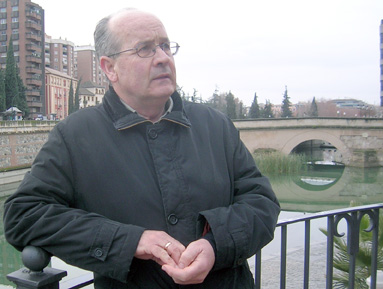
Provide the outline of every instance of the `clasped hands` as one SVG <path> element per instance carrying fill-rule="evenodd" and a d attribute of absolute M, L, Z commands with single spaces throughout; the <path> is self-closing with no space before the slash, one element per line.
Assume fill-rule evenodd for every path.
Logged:
<path fill-rule="evenodd" d="M 209 241 L 202 239 L 197 240 L 191 243 L 185 248 L 180 242 L 173 238 L 165 232 L 162 231 L 146 230 L 142 235 L 136 250 L 135 257 L 139 259 L 147 260 L 151 259 L 161 265 L 163 270 L 173 279 L 175 283 L 183 285 L 202 283 L 214 265 L 215 259 L 214 251 Z"/>

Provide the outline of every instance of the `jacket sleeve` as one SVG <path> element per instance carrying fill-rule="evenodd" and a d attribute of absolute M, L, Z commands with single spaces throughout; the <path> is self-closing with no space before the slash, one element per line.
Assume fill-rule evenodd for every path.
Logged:
<path fill-rule="evenodd" d="M 226 207 L 220 207 L 205 211 L 200 212 L 200 222 L 199 227 L 203 226 L 203 222 L 207 222 L 211 229 L 213 235 L 216 248 L 216 260 L 214 269 L 235 267 L 242 264 L 250 257 L 272 240 L 274 236 L 274 232 L 280 210 L 279 203 L 273 191 L 269 180 L 261 174 L 256 165 L 252 156 L 240 139 L 238 131 L 233 128 L 231 130 L 235 140 L 233 148 L 231 172 L 232 191 L 233 195 L 232 204 Z"/>
<path fill-rule="evenodd" d="M 144 228 L 112 221 L 100 215 L 76 208 L 76 201 L 75 180 L 72 169 L 70 152 L 60 131 L 56 126 L 50 135 L 48 141 L 43 147 L 36 158 L 31 170 L 25 177 L 18 189 L 5 203 L 4 218 L 4 230 L 7 241 L 20 250 L 28 245 L 38 246 L 68 263 L 120 281 L 126 282 L 136 248 Z"/>

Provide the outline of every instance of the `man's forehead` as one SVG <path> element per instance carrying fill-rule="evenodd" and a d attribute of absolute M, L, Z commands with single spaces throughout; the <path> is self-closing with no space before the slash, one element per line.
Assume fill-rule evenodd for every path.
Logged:
<path fill-rule="evenodd" d="M 133 29 L 144 28 L 150 28 L 150 26 L 163 26 L 162 22 L 155 15 L 145 12 L 137 10 L 124 10 L 114 15 L 110 20 L 110 24 L 111 28 L 129 28 Z"/>

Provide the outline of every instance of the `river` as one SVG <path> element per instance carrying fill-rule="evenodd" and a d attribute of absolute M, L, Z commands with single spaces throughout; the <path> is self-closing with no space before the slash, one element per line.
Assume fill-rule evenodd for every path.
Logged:
<path fill-rule="evenodd" d="M 274 189 L 283 209 L 279 219 L 284 219 L 307 213 L 348 207 L 351 205 L 363 205 L 383 202 L 383 168 L 370 168 L 366 169 L 346 167 L 328 166 L 318 166 L 306 172 L 303 172 L 298 175 L 286 176 L 269 176 Z M 0 260 L 0 289 L 5 288 L 10 288 L 11 283 L 6 279 L 6 275 L 22 267 L 22 263 L 20 257 L 20 253 L 6 243 L 2 225 L 3 205 L 6 198 L 0 198 L 0 245 L 1 249 Z M 312 223 L 312 242 L 320 242 L 324 239 L 324 235 L 317 229 L 326 225 L 321 221 Z M 85 274 L 83 272 L 75 269 L 64 264 L 58 260 L 54 260 L 52 265 L 56 268 L 59 267 L 70 271 L 69 276 Z M 302 237 L 298 234 L 293 234 L 288 241 L 290 247 L 301 246 Z M 275 248 L 279 245 L 272 243 L 266 247 L 263 251 L 264 258 L 275 253 Z M 276 239 L 280 233 L 276 232 Z M 292 231 L 293 227 L 288 230 Z"/>

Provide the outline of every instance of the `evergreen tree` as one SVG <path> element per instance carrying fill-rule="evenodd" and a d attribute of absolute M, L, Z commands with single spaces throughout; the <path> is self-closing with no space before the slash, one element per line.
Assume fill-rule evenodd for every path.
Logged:
<path fill-rule="evenodd" d="M 318 109 L 317 104 L 314 96 L 313 98 L 309 112 L 309 116 L 316 117 L 318 117 Z"/>
<path fill-rule="evenodd" d="M 271 105 L 270 100 L 266 100 L 266 103 L 264 107 L 261 111 L 261 117 L 266 118 L 274 118 L 274 116 L 272 110 L 272 103 Z"/>
<path fill-rule="evenodd" d="M 75 93 L 74 104 L 74 111 L 80 110 L 79 109 L 79 91 L 82 79 L 80 77 L 80 80 L 78 82 Z"/>
<path fill-rule="evenodd" d="M 74 112 L 74 94 L 73 85 L 73 81 L 71 80 L 70 84 L 68 100 L 68 115 Z"/>
<path fill-rule="evenodd" d="M 260 109 L 259 107 L 256 92 L 254 95 L 254 98 L 250 108 L 249 115 L 250 118 L 259 118 L 261 117 L 260 113 Z"/>
<path fill-rule="evenodd" d="M 7 109 L 6 104 L 5 84 L 4 77 L 4 72 L 1 68 L 0 70 L 0 112 L 2 112 L 6 110 Z"/>
<path fill-rule="evenodd" d="M 283 98 L 282 107 L 282 112 L 281 117 L 290 117 L 292 116 L 292 112 L 290 108 L 291 108 L 291 104 L 287 91 L 287 87 L 286 85 Z"/>
<path fill-rule="evenodd" d="M 6 103 L 6 107 L 8 108 L 12 106 L 16 106 L 18 103 L 19 92 L 17 76 L 17 69 L 16 62 L 14 56 L 14 51 L 13 47 L 12 36 L 11 35 L 9 42 L 7 53 L 6 65 L 5 76 L 5 87 Z"/>
<path fill-rule="evenodd" d="M 216 88 L 212 96 L 207 102 L 206 104 L 209 106 L 218 110 L 225 114 L 227 114 L 227 113 L 226 94 L 219 94 L 219 92 L 218 88 Z"/>
<path fill-rule="evenodd" d="M 26 88 L 23 83 L 22 80 L 18 74 L 17 77 L 19 91 L 19 95 L 17 99 L 17 105 L 16 105 L 23 113 L 24 117 L 27 117 L 29 113 L 29 109 L 26 98 Z"/>
<path fill-rule="evenodd" d="M 235 119 L 237 118 L 236 111 L 236 106 L 234 96 L 230 91 L 226 96 L 227 114 L 230 119 Z"/>
<path fill-rule="evenodd" d="M 186 97 L 186 93 L 184 92 L 182 87 L 178 86 L 178 83 L 176 86 L 176 90 L 179 94 L 182 100 L 187 101 Z"/>
<path fill-rule="evenodd" d="M 244 106 L 242 101 L 239 101 L 238 108 L 238 119 L 244 119 L 246 118 Z"/>
<path fill-rule="evenodd" d="M 193 89 L 193 94 L 191 98 L 191 100 L 194 104 L 196 102 L 197 98 L 197 92 L 198 92 L 194 87 Z"/>

